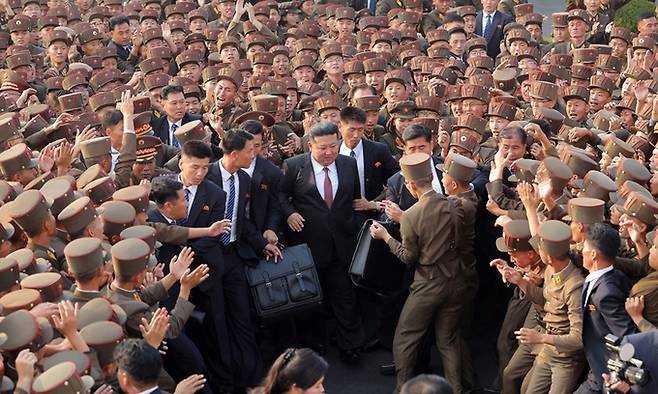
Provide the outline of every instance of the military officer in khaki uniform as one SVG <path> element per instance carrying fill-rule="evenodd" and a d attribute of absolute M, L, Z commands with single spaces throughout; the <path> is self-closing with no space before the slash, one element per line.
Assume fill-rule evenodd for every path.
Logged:
<path fill-rule="evenodd" d="M 517 287 L 508 305 L 506 314 L 499 335 L 497 345 L 501 369 L 502 393 L 519 393 L 523 378 L 531 368 L 541 346 L 528 344 L 518 344 L 515 333 L 520 327 L 533 328 L 543 323 L 544 309 L 543 304 L 534 304 L 530 302 L 522 291 Z M 497 249 L 503 253 L 508 253 L 514 265 L 514 269 L 522 272 L 525 277 L 537 286 L 542 286 L 545 266 L 542 262 L 539 255 L 528 241 L 532 238 L 529 225 L 527 220 L 511 220 L 503 225 L 503 237 L 499 238 L 496 243 Z M 499 259 L 490 262 L 491 266 L 498 269 L 503 275 L 508 263 L 503 260 Z"/>
<path fill-rule="evenodd" d="M 330 43 L 323 45 L 320 49 L 320 58 L 322 63 L 322 67 L 325 72 L 325 78 L 320 84 L 323 88 L 333 94 L 337 94 L 344 102 L 347 98 L 347 94 L 349 93 L 349 84 L 343 79 L 344 68 L 342 48 L 341 44 Z"/>
<path fill-rule="evenodd" d="M 105 262 L 101 240 L 96 238 L 84 237 L 70 242 L 65 248 L 64 252 L 66 259 L 68 271 L 75 281 L 75 287 L 69 299 L 73 302 L 78 303 L 81 308 L 88 302 L 93 299 L 103 297 L 105 293 L 105 286 L 110 282 L 112 277 L 111 272 L 104 268 Z"/>
<path fill-rule="evenodd" d="M 532 302 L 544 305 L 545 315 L 543 321 L 546 330 L 545 334 L 533 328 L 521 328 L 516 334 L 521 344 L 541 344 L 542 347 L 533 364 L 531 371 L 526 375 L 522 387 L 523 393 L 569 393 L 575 389 L 585 365 L 582 336 L 581 296 L 584 277 L 579 269 L 570 261 L 569 254 L 571 239 L 571 230 L 566 223 L 550 220 L 541 224 L 531 243 L 547 266 L 544 276 L 544 289 L 537 286 L 510 267 L 504 267 L 503 278 L 521 289 Z"/>
<path fill-rule="evenodd" d="M 226 67 L 219 70 L 217 78 L 217 83 L 215 91 L 215 106 L 209 111 L 209 121 L 216 133 L 223 133 L 223 130 L 228 130 L 233 127 L 234 120 L 245 111 L 235 105 L 236 99 L 243 80 L 241 72 L 230 67 Z"/>
<path fill-rule="evenodd" d="M 435 325 L 437 345 L 441 353 L 446 377 L 456 393 L 462 393 L 461 374 L 461 350 L 460 331 L 465 285 L 461 272 L 462 265 L 457 232 L 465 214 L 462 205 L 432 190 L 433 175 L 429 155 L 420 152 L 404 156 L 400 159 L 401 170 L 410 191 L 419 201 L 401 215 L 401 242 L 393 238 L 384 227 L 376 223 L 370 228 L 373 238 L 385 240 L 391 251 L 406 264 L 415 264 L 416 270 L 409 294 L 404 306 L 396 330 L 393 347 L 397 376 L 396 392 L 412 377 L 421 340 L 430 326 Z"/>
<path fill-rule="evenodd" d="M 27 248 L 33 251 L 35 258 L 41 258 L 50 263 L 53 268 L 58 271 L 62 269 L 61 261 L 50 246 L 51 238 L 55 236 L 56 231 L 55 220 L 49 208 L 50 204 L 38 190 L 29 190 L 21 192 L 8 209 L 8 214 L 15 223 L 24 231 L 28 238 Z"/>

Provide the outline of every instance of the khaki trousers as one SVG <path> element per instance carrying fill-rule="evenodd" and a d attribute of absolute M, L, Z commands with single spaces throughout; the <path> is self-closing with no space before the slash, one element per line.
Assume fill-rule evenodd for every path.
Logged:
<path fill-rule="evenodd" d="M 554 346 L 548 345 L 544 345 L 540 353 L 536 358 L 532 368 L 526 377 L 523 382 L 521 393 L 526 394 L 554 394 L 573 393 L 577 387 L 585 365 L 584 355 L 576 353 L 571 353 L 567 355 L 557 352 Z"/>
<path fill-rule="evenodd" d="M 413 283 L 410 287 L 410 293 L 403 308 L 396 329 L 393 345 L 393 352 L 397 375 L 397 381 L 396 394 L 406 381 L 413 377 L 413 372 L 422 338 L 431 326 L 434 325 L 437 346 L 441 355 L 444 368 L 444 374 L 456 394 L 462 392 L 461 377 L 461 366 L 462 362 L 461 351 L 462 347 L 460 327 L 463 310 L 463 301 L 464 285 L 461 280 L 456 278 L 446 279 L 440 274 L 432 279 L 426 279 L 416 271 Z"/>

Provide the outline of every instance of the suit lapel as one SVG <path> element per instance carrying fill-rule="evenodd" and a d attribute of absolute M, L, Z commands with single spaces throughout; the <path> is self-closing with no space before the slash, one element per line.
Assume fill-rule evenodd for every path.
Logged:
<path fill-rule="evenodd" d="M 363 152 L 364 168 L 364 186 L 367 190 L 369 181 L 373 176 L 374 162 L 375 162 L 374 158 L 373 145 L 371 142 L 364 139 L 362 143 Z M 361 190 L 361 196 L 365 198 L 366 194 L 367 196 L 366 190 Z"/>
<path fill-rule="evenodd" d="M 309 186 L 311 190 L 311 194 L 321 201 L 326 206 L 323 196 L 321 196 L 317 188 L 317 186 L 313 166 L 311 160 L 310 153 L 308 157 L 300 171 L 303 178 Z"/>
<path fill-rule="evenodd" d="M 482 25 L 483 16 L 483 12 L 481 11 L 477 13 L 476 20 L 476 34 L 480 36 L 483 36 Z"/>
<path fill-rule="evenodd" d="M 250 189 L 250 180 L 248 174 L 242 170 L 237 170 L 239 171 L 235 174 L 239 180 L 238 201 L 237 220 L 238 218 L 237 229 L 236 234 L 240 234 L 241 217 L 241 213 L 245 211 L 246 199 Z"/>
<path fill-rule="evenodd" d="M 190 212 L 187 219 L 187 224 L 194 224 L 203 208 L 204 204 L 206 204 L 206 187 L 205 182 L 201 182 L 198 186 Z"/>
<path fill-rule="evenodd" d="M 251 183 L 253 186 L 253 190 L 256 190 L 255 191 L 259 189 L 263 178 L 263 174 L 262 165 L 260 165 L 260 160 L 264 160 L 257 156 L 256 163 L 253 174 L 251 178 Z"/>

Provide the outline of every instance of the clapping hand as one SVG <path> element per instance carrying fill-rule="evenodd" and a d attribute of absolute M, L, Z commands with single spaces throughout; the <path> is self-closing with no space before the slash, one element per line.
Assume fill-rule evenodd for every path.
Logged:
<path fill-rule="evenodd" d="M 174 276 L 177 280 L 181 280 L 186 271 L 190 266 L 193 261 L 194 253 L 191 247 L 185 247 L 179 254 L 171 259 L 169 266 L 170 274 Z"/>
<path fill-rule="evenodd" d="M 182 289 L 190 290 L 194 288 L 204 281 L 209 277 L 209 273 L 210 269 L 206 264 L 201 264 L 194 270 L 190 272 L 189 269 L 184 272 L 180 280 L 181 282 L 181 292 L 186 291 Z"/>
<path fill-rule="evenodd" d="M 158 308 L 152 315 L 150 322 L 143 317 L 140 327 L 143 339 L 153 347 L 157 349 L 162 342 L 169 328 L 169 315 L 166 308 Z"/>
<path fill-rule="evenodd" d="M 58 314 L 52 314 L 52 320 L 56 329 L 62 333 L 66 338 L 77 331 L 78 323 L 78 314 L 79 310 L 77 302 L 74 304 L 67 300 L 68 301 L 63 301 L 58 304 Z"/>
<path fill-rule="evenodd" d="M 200 374 L 192 375 L 178 383 L 175 389 L 174 394 L 193 394 L 201 390 L 205 386 L 206 380 L 204 376 Z"/>

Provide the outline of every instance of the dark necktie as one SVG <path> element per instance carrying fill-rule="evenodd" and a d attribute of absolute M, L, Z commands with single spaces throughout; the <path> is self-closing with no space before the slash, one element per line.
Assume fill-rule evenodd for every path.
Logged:
<path fill-rule="evenodd" d="M 180 148 L 180 145 L 175 135 L 176 130 L 177 132 L 178 126 L 177 124 L 172 124 L 171 127 L 172 142 L 171 144 L 173 147 Z"/>
<path fill-rule="evenodd" d="M 486 21 L 485 28 L 483 33 L 485 38 L 488 40 L 490 40 L 492 35 L 492 15 L 490 14 L 486 16 Z"/>
<path fill-rule="evenodd" d="M 186 201 L 188 204 L 188 208 L 187 212 L 189 213 L 190 207 L 191 201 L 190 203 L 191 191 L 186 187 L 184 187 L 184 197 Z M 184 226 L 185 224 L 186 226 L 187 218 L 187 217 L 176 220 L 173 224 Z"/>
<path fill-rule="evenodd" d="M 331 207 L 333 203 L 333 193 L 332 184 L 331 180 L 329 176 L 329 169 L 326 167 L 324 167 L 323 170 L 325 174 L 324 185 L 324 199 L 329 209 Z"/>
<path fill-rule="evenodd" d="M 354 151 L 352 149 L 350 152 L 350 157 L 357 159 L 356 158 L 356 156 Z"/>
<path fill-rule="evenodd" d="M 235 201 L 235 182 L 234 175 L 229 176 L 229 188 L 226 207 L 225 219 L 232 220 L 233 213 Z M 228 245 L 231 240 L 231 231 L 221 234 L 221 240 L 224 245 Z"/>

